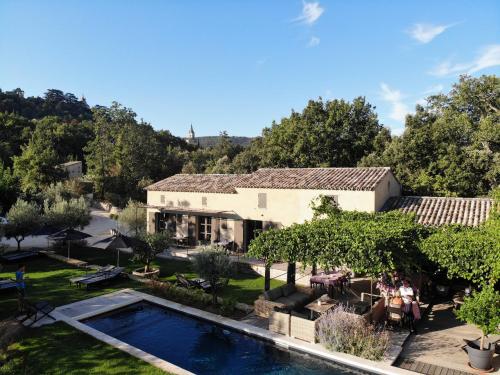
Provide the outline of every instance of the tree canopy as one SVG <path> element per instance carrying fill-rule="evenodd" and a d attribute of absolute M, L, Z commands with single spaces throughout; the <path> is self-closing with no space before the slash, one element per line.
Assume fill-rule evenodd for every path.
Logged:
<path fill-rule="evenodd" d="M 55 202 L 49 205 L 49 200 L 45 201 L 44 210 L 44 223 L 56 228 L 64 228 L 68 229 L 83 228 L 90 223 L 90 219 L 91 219 L 89 206 L 83 197 L 78 198 L 73 198 L 66 200 L 58 198 Z"/>
<path fill-rule="evenodd" d="M 470 196 L 484 195 L 500 183 L 500 78 L 493 75 L 475 78 L 464 75 L 448 94 L 431 95 L 424 106 L 417 105 L 415 114 L 407 116 L 405 132 L 399 137 L 395 137 L 391 140 L 380 142 L 374 151 L 360 162 L 360 166 L 391 166 L 407 193 L 423 195 Z"/>
<path fill-rule="evenodd" d="M 271 123 L 245 148 L 232 142 L 226 131 L 222 131 L 216 144 L 206 147 L 189 144 L 165 130 L 155 130 L 150 124 L 138 119 L 131 109 L 114 103 L 109 107 L 99 106 L 89 107 L 84 98 L 79 99 L 73 94 L 50 88 L 42 97 L 25 97 L 23 90 L 0 91 L 0 157 L 4 167 L 10 168 L 14 178 L 8 181 L 16 195 L 31 198 L 65 177 L 57 165 L 72 160 L 83 160 L 83 172 L 92 183 L 97 197 L 122 207 L 130 200 L 145 200 L 144 186 L 179 172 L 190 173 L 248 173 L 262 167 L 328 167 L 391 166 L 406 193 L 427 195 L 472 196 L 484 195 L 500 182 L 500 129 L 499 125 L 500 79 L 493 75 L 476 78 L 463 76 L 449 93 L 430 96 L 424 105 L 418 105 L 414 114 L 407 116 L 405 131 L 401 136 L 391 136 L 390 131 L 379 122 L 375 109 L 363 96 L 350 100 L 310 100 L 303 109 Z M 1 203 L 6 211 L 13 202 L 10 198 Z"/>
<path fill-rule="evenodd" d="M 16 241 L 18 250 L 20 250 L 20 244 L 25 238 L 27 236 L 37 230 L 41 223 L 40 208 L 33 203 L 18 199 L 14 205 L 10 209 L 7 214 L 8 224 L 6 224 L 4 229 L 6 238 L 14 238 Z"/>
<path fill-rule="evenodd" d="M 489 283 L 494 284 L 500 280 L 500 191 L 498 187 L 493 193 L 494 203 L 488 220 L 479 227 L 447 226 L 440 228 L 422 242 L 422 250 L 430 259 L 446 269 L 449 277 L 460 277 L 478 284 Z"/>

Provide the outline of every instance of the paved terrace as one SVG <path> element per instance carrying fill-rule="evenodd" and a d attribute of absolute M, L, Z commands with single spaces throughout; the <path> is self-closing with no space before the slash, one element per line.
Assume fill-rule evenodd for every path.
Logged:
<path fill-rule="evenodd" d="M 465 343 L 463 339 L 473 340 L 479 338 L 481 334 L 480 330 L 470 325 L 458 322 L 454 316 L 452 303 L 444 302 L 433 306 L 430 312 L 419 325 L 417 335 L 411 335 L 404 347 L 399 362 L 400 367 L 424 374 L 439 375 L 449 375 L 480 374 L 468 366 L 468 355 L 462 348 Z M 491 373 L 500 374 L 500 355 L 495 355 L 493 364 L 496 370 Z"/>

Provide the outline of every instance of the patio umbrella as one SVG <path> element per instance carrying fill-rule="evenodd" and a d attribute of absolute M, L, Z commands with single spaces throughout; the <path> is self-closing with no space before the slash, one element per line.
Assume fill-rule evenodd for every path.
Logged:
<path fill-rule="evenodd" d="M 66 241 L 68 245 L 68 260 L 70 257 L 70 247 L 71 241 L 77 241 L 85 239 L 89 237 L 91 237 L 92 236 L 88 234 L 74 229 L 65 229 L 48 236 L 48 239 L 55 241 Z"/>
<path fill-rule="evenodd" d="M 120 249 L 133 248 L 139 246 L 143 246 L 146 244 L 144 242 L 138 239 L 124 235 L 119 232 L 114 232 L 111 236 L 98 237 L 94 237 L 94 240 L 89 240 L 89 246 L 106 250 L 108 249 L 110 250 L 117 249 L 117 266 L 119 266 L 119 259 Z"/>

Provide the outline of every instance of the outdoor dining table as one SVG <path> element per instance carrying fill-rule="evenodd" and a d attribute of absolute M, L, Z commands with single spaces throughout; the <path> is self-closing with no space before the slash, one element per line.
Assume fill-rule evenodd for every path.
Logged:
<path fill-rule="evenodd" d="M 321 297 L 306 305 L 305 308 L 310 311 L 310 319 L 312 320 L 314 316 L 314 313 L 318 313 L 320 315 L 325 313 L 329 310 L 334 307 L 339 303 L 331 298 L 325 299 L 325 295 Z"/>

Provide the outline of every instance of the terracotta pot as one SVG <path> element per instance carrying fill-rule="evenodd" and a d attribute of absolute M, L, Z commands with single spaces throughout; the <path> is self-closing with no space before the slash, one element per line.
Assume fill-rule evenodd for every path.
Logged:
<path fill-rule="evenodd" d="M 131 273 L 135 276 L 141 277 L 145 278 L 156 279 L 158 278 L 160 273 L 160 269 L 150 269 L 152 270 L 148 272 L 144 272 L 144 268 L 142 267 L 140 268 L 135 270 Z"/>

